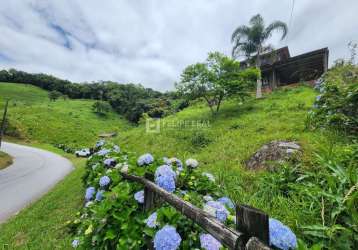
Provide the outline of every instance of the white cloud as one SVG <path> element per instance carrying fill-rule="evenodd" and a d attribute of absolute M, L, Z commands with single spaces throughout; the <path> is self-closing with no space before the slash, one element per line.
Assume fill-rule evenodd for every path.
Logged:
<path fill-rule="evenodd" d="M 7 60 L 0 56 L 0 68 L 12 67 L 27 71 L 53 74 L 59 77 L 80 82 L 84 81 L 107 80 L 141 83 L 145 86 L 161 90 L 172 89 L 174 82 L 178 80 L 182 69 L 189 64 L 204 60 L 209 51 L 220 51 L 230 55 L 231 48 L 230 36 L 236 26 L 247 23 L 251 16 L 258 13 L 263 15 L 267 23 L 277 19 L 289 22 L 292 1 L 288 0 L 271 1 L 267 0 L 244 1 L 224 0 L 161 1 L 157 0 L 109 0 L 105 1 L 57 0 L 52 1 L 38 0 L 13 0 L 0 2 L 0 55 L 6 56 Z M 293 55 L 328 46 L 332 61 L 340 57 L 347 56 L 347 42 L 358 39 L 355 25 L 358 21 L 355 11 L 358 7 L 358 1 L 320 0 L 302 0 L 296 2 L 289 38 L 279 42 L 277 36 L 272 37 L 272 41 L 276 47 L 288 45 Z"/>

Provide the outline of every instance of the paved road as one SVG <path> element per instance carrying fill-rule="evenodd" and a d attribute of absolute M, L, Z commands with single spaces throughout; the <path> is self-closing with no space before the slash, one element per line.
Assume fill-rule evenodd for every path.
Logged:
<path fill-rule="evenodd" d="M 70 161 L 56 154 L 43 150 L 26 146 L 11 143 L 3 142 L 1 150 L 7 153 L 13 157 L 13 164 L 3 170 L 0 170 L 0 223 L 3 222 L 12 215 L 16 214 L 20 210 L 32 202 L 38 199 L 73 169 L 73 167 Z"/>

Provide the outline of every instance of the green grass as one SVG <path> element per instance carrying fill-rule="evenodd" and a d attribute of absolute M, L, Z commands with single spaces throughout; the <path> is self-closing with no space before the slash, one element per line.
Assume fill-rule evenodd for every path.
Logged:
<path fill-rule="evenodd" d="M 81 177 L 83 173 L 85 160 L 76 158 L 57 149 L 49 144 L 63 143 L 75 147 L 90 146 L 97 140 L 100 133 L 116 131 L 120 133 L 130 128 L 130 124 L 112 111 L 105 117 L 98 116 L 90 110 L 94 100 L 58 100 L 52 103 L 48 97 L 48 92 L 30 85 L 7 83 L 0 83 L 0 106 L 1 114 L 6 99 L 10 99 L 8 114 L 11 130 L 16 129 L 16 138 L 9 136 L 5 139 L 20 143 L 26 142 L 32 146 L 43 148 L 65 156 L 73 162 L 76 168 L 62 181 L 38 201 L 23 210 L 17 215 L 4 224 L 0 225 L 0 249 L 3 244 L 8 244 L 9 249 L 70 249 L 71 236 L 67 233 L 65 225 L 66 221 L 71 220 L 82 204 L 83 190 L 81 183 Z"/>
<path fill-rule="evenodd" d="M 160 133 L 147 133 L 144 125 L 138 127 L 125 132 L 117 142 L 140 154 L 148 151 L 159 155 L 176 156 L 184 158 L 191 156 L 195 157 L 202 162 L 205 167 L 213 170 L 218 169 L 217 165 L 234 170 L 242 170 L 243 162 L 263 144 L 272 140 L 284 139 L 297 141 L 304 147 L 307 157 L 311 155 L 312 147 L 324 137 L 315 132 L 306 131 L 304 123 L 308 111 L 312 105 L 316 94 L 310 87 L 303 87 L 279 90 L 261 101 L 253 99 L 242 105 L 235 101 L 226 102 L 217 116 L 213 117 L 204 103 L 199 103 L 175 115 L 165 118 L 163 122 L 169 124 L 180 124 L 180 121 L 203 121 L 209 124 L 210 128 L 190 127 L 161 128 Z M 195 134 L 203 135 L 211 141 L 206 148 L 198 148 L 193 145 L 192 139 Z"/>
<path fill-rule="evenodd" d="M 191 157 L 199 160 L 201 169 L 215 174 L 219 178 L 219 183 L 226 191 L 229 196 L 237 202 L 248 204 L 262 209 L 272 216 L 282 220 L 295 229 L 297 221 L 302 221 L 302 213 L 296 209 L 301 204 L 285 197 L 272 197 L 271 202 L 262 201 L 256 194 L 261 188 L 259 179 L 265 172 L 254 172 L 245 169 L 245 161 L 252 155 L 264 144 L 274 140 L 288 140 L 297 141 L 303 148 L 303 164 L 309 167 L 314 151 L 318 148 L 329 144 L 331 140 L 339 141 L 336 137 L 318 132 L 306 131 L 305 122 L 308 110 L 312 107 L 316 94 L 312 88 L 303 86 L 297 88 L 287 88 L 279 90 L 261 100 L 253 99 L 240 106 L 237 101 L 226 101 L 217 117 L 212 116 L 207 106 L 203 103 L 199 103 L 175 115 L 165 118 L 163 122 L 171 124 L 175 120 L 177 125 L 182 121 L 208 121 L 210 128 L 162 128 L 160 133 L 146 133 L 144 125 L 125 132 L 117 142 L 131 150 L 140 153 L 150 152 L 159 157 L 176 157 L 183 159 Z M 202 138 L 208 141 L 207 146 L 198 147 L 196 142 Z"/>
<path fill-rule="evenodd" d="M 7 83 L 0 83 L 0 110 L 2 110 L 6 99 L 10 99 L 8 111 L 8 116 L 14 135 L 30 141 L 37 141 L 43 143 L 52 144 L 65 143 L 72 147 L 76 147 L 92 145 L 98 138 L 99 133 L 116 131 L 120 133 L 125 130 L 131 127 L 131 125 L 114 112 L 110 112 L 104 117 L 96 114 L 92 112 L 91 107 L 94 102 L 93 100 L 66 100 L 60 99 L 54 102 L 49 100 L 47 91 L 38 88 L 30 85 Z"/>
<path fill-rule="evenodd" d="M 0 151 L 0 170 L 5 168 L 12 164 L 12 157 L 4 152 Z"/>
<path fill-rule="evenodd" d="M 16 105 L 12 104 L 9 109 L 10 119 L 27 139 L 44 143 L 60 142 L 69 144 L 73 143 L 87 145 L 94 141 L 98 132 L 116 130 L 120 132 L 119 137 L 114 139 L 122 148 L 142 154 L 148 152 L 153 153 L 156 157 L 175 156 L 183 160 L 190 157 L 198 159 L 202 170 L 214 173 L 217 177 L 218 183 L 235 201 L 261 208 L 272 216 L 283 221 L 295 229 L 297 222 L 316 220 L 306 211 L 302 211 L 301 201 L 281 196 L 273 196 L 269 202 L 261 200 L 256 194 L 262 187 L 259 181 L 261 176 L 267 174 L 263 171 L 253 172 L 245 169 L 244 162 L 263 144 L 273 140 L 294 140 L 300 143 L 304 149 L 303 160 L 305 166 L 309 168 L 314 150 L 332 142 L 339 143 L 339 139 L 333 135 L 305 130 L 305 119 L 316 95 L 313 89 L 303 86 L 297 88 L 281 89 L 261 100 L 252 99 L 241 105 L 233 100 L 225 102 L 219 114 L 213 118 L 206 104 L 199 102 L 181 112 L 161 120 L 168 125 L 161 128 L 160 133 L 147 133 L 145 123 L 133 128 L 113 113 L 105 119 L 99 118 L 89 110 L 93 101 L 79 100 L 60 100 L 53 103 L 48 100 L 47 92 L 31 86 L 8 84 L 0 84 L 0 93 L 4 93 L 16 100 Z M 7 243 L 14 248 L 25 249 L 70 249 L 70 238 L 64 226 L 66 221 L 72 218 L 81 205 L 83 194 L 81 183 L 84 161 L 71 158 L 77 166 L 69 176 L 40 200 L 0 227 L 0 243 Z M 202 121 L 210 127 L 179 126 L 183 122 Z"/>
<path fill-rule="evenodd" d="M 85 160 L 65 153 L 49 145 L 43 144 L 31 144 L 29 145 L 52 151 L 68 158 L 73 162 L 75 169 L 62 181 L 58 184 L 38 201 L 23 209 L 19 214 L 12 218 L 4 224 L 0 225 L 0 246 L 7 244 L 9 249 L 71 249 L 71 236 L 67 233 L 66 222 L 73 219 L 76 213 L 82 205 L 83 189 L 81 183 L 81 177 L 84 172 L 84 168 Z"/>

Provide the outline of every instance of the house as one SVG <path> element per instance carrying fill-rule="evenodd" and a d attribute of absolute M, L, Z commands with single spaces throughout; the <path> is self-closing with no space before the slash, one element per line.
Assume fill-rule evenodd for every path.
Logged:
<path fill-rule="evenodd" d="M 328 48 L 324 48 L 292 57 L 287 46 L 265 54 L 260 56 L 260 67 L 262 75 L 263 87 L 274 89 L 279 86 L 287 85 L 293 83 L 297 83 L 303 81 L 310 81 L 318 79 L 328 68 L 328 62 L 329 52 Z M 247 67 L 250 61 L 246 60 L 241 63 L 242 67 Z"/>

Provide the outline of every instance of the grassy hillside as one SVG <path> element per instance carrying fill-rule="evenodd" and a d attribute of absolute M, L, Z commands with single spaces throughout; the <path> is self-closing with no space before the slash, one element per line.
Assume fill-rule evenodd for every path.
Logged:
<path fill-rule="evenodd" d="M 206 168 L 221 169 L 242 170 L 243 162 L 265 143 L 273 140 L 284 139 L 297 141 L 304 147 L 306 157 L 310 156 L 312 148 L 324 138 L 319 134 L 305 130 L 305 121 L 308 111 L 312 106 L 316 94 L 313 88 L 303 86 L 296 88 L 287 88 L 279 90 L 261 100 L 252 99 L 244 104 L 234 100 L 224 103 L 222 109 L 217 116 L 212 116 L 207 106 L 200 102 L 175 115 L 162 119 L 160 133 L 147 133 L 145 124 L 125 132 L 117 143 L 122 143 L 131 150 L 141 153 L 149 151 L 155 154 L 171 156 L 175 155 L 182 158 L 192 156 L 204 162 Z"/>
<path fill-rule="evenodd" d="M 0 84 L 1 104 L 5 96 L 10 96 L 14 100 L 10 106 L 10 120 L 26 138 L 47 143 L 57 142 L 87 144 L 92 143 L 99 132 L 116 130 L 120 131 L 119 137 L 113 140 L 123 148 L 141 154 L 147 152 L 153 153 L 157 157 L 174 156 L 183 160 L 191 156 L 199 160 L 201 169 L 214 173 L 218 178 L 218 183 L 232 199 L 263 209 L 272 216 L 283 221 L 297 231 L 297 224 L 306 222 L 313 223 L 318 219 L 314 213 L 308 213 L 307 203 L 280 195 L 273 195 L 264 201 L 258 192 L 266 187 L 260 181 L 262 176 L 272 175 L 264 171 L 256 172 L 245 170 L 244 162 L 263 144 L 273 140 L 285 139 L 298 141 L 302 146 L 304 151 L 303 160 L 306 167 L 310 166 L 313 153 L 316 149 L 330 146 L 332 141 L 338 144 L 340 139 L 330 134 L 324 134 L 305 130 L 305 121 L 307 113 L 317 95 L 313 89 L 305 86 L 281 89 L 261 100 L 252 99 L 243 104 L 233 100 L 225 102 L 220 113 L 214 118 L 205 104 L 199 102 L 181 112 L 162 120 L 159 133 L 147 133 L 145 123 L 137 127 L 131 127 L 112 112 L 106 119 L 98 117 L 89 110 L 93 101 L 61 100 L 50 103 L 46 92 L 31 86 L 8 84 Z M 0 242 L 5 242 L 20 249 L 58 249 L 71 249 L 70 243 L 71 237 L 65 229 L 66 221 L 73 218 L 76 210 L 80 208 L 83 195 L 80 178 L 84 168 L 79 167 L 42 199 L 23 211 L 17 216 L 1 227 Z M 84 164 L 80 161 L 79 166 Z"/>
<path fill-rule="evenodd" d="M 314 150 L 329 145 L 331 141 L 339 140 L 333 136 L 305 130 L 305 122 L 308 110 L 312 107 L 313 102 L 317 94 L 311 87 L 302 86 L 295 88 L 287 88 L 279 90 L 261 100 L 253 99 L 241 105 L 235 100 L 224 103 L 222 110 L 216 117 L 212 116 L 207 106 L 203 103 L 199 103 L 173 116 L 165 118 L 161 123 L 161 129 L 159 133 L 147 133 L 145 125 L 140 126 L 124 133 L 117 142 L 130 150 L 140 153 L 150 152 L 159 157 L 176 157 L 183 159 L 191 157 L 199 160 L 204 171 L 210 171 L 219 177 L 219 184 L 226 189 L 227 194 L 236 201 L 252 205 L 269 212 L 271 216 L 278 218 L 295 228 L 297 221 L 302 220 L 302 214 L 292 207 L 300 206 L 293 201 L 281 196 L 273 196 L 269 203 L 261 199 L 256 194 L 262 187 L 259 181 L 261 176 L 267 174 L 266 172 L 254 172 L 245 169 L 244 162 L 264 144 L 274 140 L 293 140 L 299 142 L 303 148 L 303 160 L 309 167 Z M 190 124 L 202 121 L 210 127 L 198 127 L 184 124 Z M 315 219 L 305 215 L 305 219 L 310 220 Z"/>
<path fill-rule="evenodd" d="M 54 102 L 49 100 L 48 96 L 48 92 L 36 87 L 30 85 L 7 83 L 0 83 L 0 109 L 2 110 L 4 105 L 5 99 L 10 99 L 8 114 L 11 130 L 17 129 L 11 132 L 22 138 L 49 144 L 65 143 L 73 147 L 78 147 L 94 143 L 100 133 L 116 131 L 120 132 L 129 128 L 130 126 L 126 121 L 113 112 L 109 112 L 107 116 L 103 117 L 97 115 L 90 110 L 94 100 L 66 100 L 60 99 Z"/>

